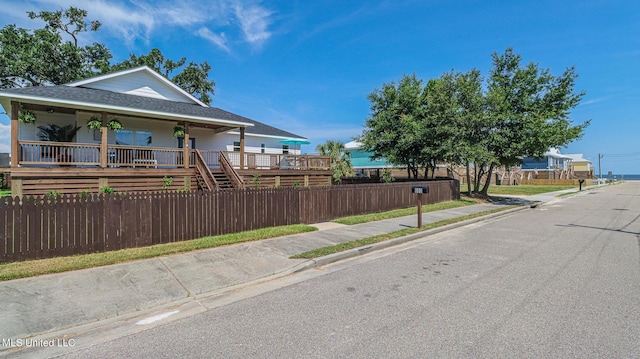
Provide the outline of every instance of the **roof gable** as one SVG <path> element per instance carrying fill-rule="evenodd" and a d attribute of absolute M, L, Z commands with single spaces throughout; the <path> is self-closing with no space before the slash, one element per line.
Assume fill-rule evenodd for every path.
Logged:
<path fill-rule="evenodd" d="M 66 84 L 65 86 L 95 89 L 152 98 L 199 105 L 205 107 L 206 105 L 161 75 L 146 66 L 142 66 L 131 69 L 116 72 Z"/>

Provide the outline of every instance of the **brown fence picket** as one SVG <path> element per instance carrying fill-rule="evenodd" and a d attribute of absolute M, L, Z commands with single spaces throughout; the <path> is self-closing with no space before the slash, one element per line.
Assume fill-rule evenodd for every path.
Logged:
<path fill-rule="evenodd" d="M 60 197 L 32 196 L 21 198 L 3 198 L 0 204 L 0 263 L 65 255 L 91 253 L 180 241 L 202 237 L 298 223 L 314 223 L 327 221 L 340 217 L 383 211 L 415 205 L 415 196 L 411 194 L 411 186 L 416 183 L 404 182 L 388 184 L 364 184 L 306 188 L 250 188 L 243 190 L 223 190 L 207 192 L 157 192 L 101 195 L 95 194 L 64 195 Z M 429 181 L 430 192 L 426 197 L 426 203 L 434 203 L 459 198 L 459 183 L 453 180 Z"/>

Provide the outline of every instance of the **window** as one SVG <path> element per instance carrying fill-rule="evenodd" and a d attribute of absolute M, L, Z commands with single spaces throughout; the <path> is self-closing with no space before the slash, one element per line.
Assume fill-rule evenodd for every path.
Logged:
<path fill-rule="evenodd" d="M 289 154 L 289 145 L 283 145 L 282 148 L 282 153 L 285 154 Z"/>
<path fill-rule="evenodd" d="M 152 132 L 148 131 L 140 130 L 120 130 L 116 132 L 116 144 L 121 145 L 148 146 L 152 146 Z"/>
<path fill-rule="evenodd" d="M 233 144 L 233 151 L 235 152 L 239 152 L 240 150 L 240 142 L 238 141 L 234 141 Z"/>
<path fill-rule="evenodd" d="M 265 144 L 261 144 L 261 153 L 263 153 L 264 155 L 265 151 Z"/>

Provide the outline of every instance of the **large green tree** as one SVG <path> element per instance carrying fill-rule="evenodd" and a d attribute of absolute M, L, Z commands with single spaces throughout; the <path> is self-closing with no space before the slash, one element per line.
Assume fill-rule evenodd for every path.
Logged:
<path fill-rule="evenodd" d="M 508 167 L 521 163 L 523 157 L 540 157 L 551 147 L 564 147 L 581 136 L 589 122 L 574 126 L 569 117 L 570 110 L 577 106 L 585 93 L 574 91 L 576 75 L 574 67 L 566 69 L 561 75 L 555 76 L 547 69 L 542 69 L 534 62 L 522 66 L 520 56 L 509 47 L 504 54 L 492 54 L 493 65 L 484 87 L 481 73 L 475 69 L 465 73 L 449 72 L 436 79 L 431 79 L 424 88 L 421 81 L 413 76 L 404 76 L 397 85 L 390 83 L 370 94 L 371 113 L 366 122 L 361 139 L 366 150 L 372 151 L 374 158 L 386 157 L 394 165 L 406 165 L 416 176 L 418 167 L 435 168 L 436 163 L 445 162 L 467 167 L 467 179 L 470 184 L 469 164 L 473 163 L 474 168 L 473 191 L 486 195 L 494 169 L 500 166 Z"/>
<path fill-rule="evenodd" d="M 585 128 L 589 125 L 589 121 L 575 126 L 569 117 L 570 111 L 579 104 L 585 92 L 575 92 L 575 80 L 578 76 L 573 67 L 568 68 L 560 75 L 554 76 L 549 69 L 542 69 L 534 61 L 523 66 L 521 56 L 513 52 L 513 48 L 509 48 L 502 54 L 493 53 L 492 58 L 493 66 L 489 73 L 485 97 L 487 106 L 486 126 L 489 130 L 486 149 L 492 156 L 478 166 L 487 176 L 481 192 L 486 195 L 493 171 L 498 165 L 508 167 L 521 163 L 523 157 L 540 157 L 551 147 L 563 147 L 582 136 Z"/>
<path fill-rule="evenodd" d="M 210 66 L 206 61 L 200 64 L 189 62 L 184 57 L 177 61 L 166 59 L 159 49 L 152 49 L 148 54 L 138 56 L 130 53 L 129 59 L 111 65 L 112 54 L 104 44 L 79 45 L 82 33 L 90 31 L 98 31 L 102 24 L 98 21 L 87 21 L 88 12 L 79 8 L 71 7 L 65 10 L 33 12 L 26 13 L 32 19 L 41 19 L 45 24 L 43 28 L 32 30 L 20 28 L 15 25 L 8 25 L 0 30 L 0 87 L 5 88 L 50 85 L 58 85 L 101 74 L 142 65 L 146 65 L 157 71 L 206 104 L 211 104 L 215 84 L 209 77 Z"/>
<path fill-rule="evenodd" d="M 484 142 L 486 140 L 487 130 L 485 126 L 485 103 L 482 91 L 482 77 L 479 70 L 474 69 L 465 73 L 451 71 L 443 74 L 440 78 L 429 81 L 426 99 L 428 114 L 433 127 L 431 131 L 437 135 L 436 141 L 430 141 L 430 148 L 434 148 L 438 155 L 438 159 L 452 166 L 456 165 L 466 167 L 468 189 L 471 193 L 469 163 L 484 162 L 488 155 L 485 149 Z"/>
<path fill-rule="evenodd" d="M 396 83 L 386 83 L 368 95 L 371 113 L 365 124 L 365 129 L 359 139 L 363 145 L 363 149 L 372 153 L 373 159 L 379 159 L 383 157 L 390 163 L 397 166 L 406 166 L 409 177 L 417 178 L 419 168 L 424 168 L 427 161 L 421 142 L 424 131 L 423 123 L 425 118 L 424 99 L 424 90 L 421 80 L 417 79 L 415 75 L 405 75 Z"/>
<path fill-rule="evenodd" d="M 34 30 L 29 30 L 12 25 L 8 25 L 0 30 L 0 87 L 5 88 L 48 85 L 65 83 L 89 76 L 107 69 L 111 53 L 104 45 L 96 43 L 90 45 L 80 46 L 78 42 L 79 33 L 90 31 L 97 31 L 101 25 L 98 21 L 86 22 L 87 11 L 73 7 L 68 9 L 51 12 L 43 11 L 38 13 L 28 12 L 28 16 L 32 19 L 42 19 L 45 23 L 45 27 Z"/>
<path fill-rule="evenodd" d="M 330 157 L 331 163 L 331 169 L 333 173 L 333 180 L 336 182 L 340 182 L 343 177 L 353 176 L 353 172 L 351 160 L 351 154 L 345 147 L 343 143 L 338 141 L 328 140 L 326 143 L 318 145 L 316 149 L 321 155 Z"/>

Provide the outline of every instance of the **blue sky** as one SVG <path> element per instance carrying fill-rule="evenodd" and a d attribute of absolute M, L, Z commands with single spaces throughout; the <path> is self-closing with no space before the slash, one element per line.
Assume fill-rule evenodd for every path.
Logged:
<path fill-rule="evenodd" d="M 314 152 L 315 146 L 329 139 L 348 141 L 360 134 L 369 112 L 368 94 L 385 83 L 398 80 L 403 74 L 414 74 L 426 81 L 452 69 L 466 71 L 476 67 L 486 76 L 491 65 L 490 54 L 512 47 L 526 62 L 533 61 L 557 75 L 570 66 L 575 66 L 578 74 L 577 90 L 587 92 L 582 102 L 572 113 L 574 123 L 592 121 L 582 140 L 573 143 L 562 153 L 584 153 L 597 169 L 598 153 L 603 153 L 602 172 L 640 175 L 640 1 L 568 1 L 547 0 L 529 1 L 459 1 L 437 0 L 407 1 L 286 0 L 278 1 L 219 0 L 142 0 L 124 1 L 34 0 L 14 1 L 4 0 L 0 10 L 0 26 L 13 23 L 26 28 L 40 27 L 41 23 L 27 18 L 25 11 L 52 10 L 74 6 L 89 10 L 89 19 L 99 19 L 104 25 L 98 32 L 82 37 L 81 42 L 101 42 L 111 49 L 115 61 L 123 60 L 131 53 L 142 54 L 157 46 L 169 58 L 177 59 L 184 56 L 195 62 L 208 61 L 212 66 L 211 77 L 217 83 L 212 105 L 292 132 L 311 139 L 312 145 L 303 146 L 304 152 Z M 0 150 L 8 146 L 8 118 L 0 116 Z"/>

